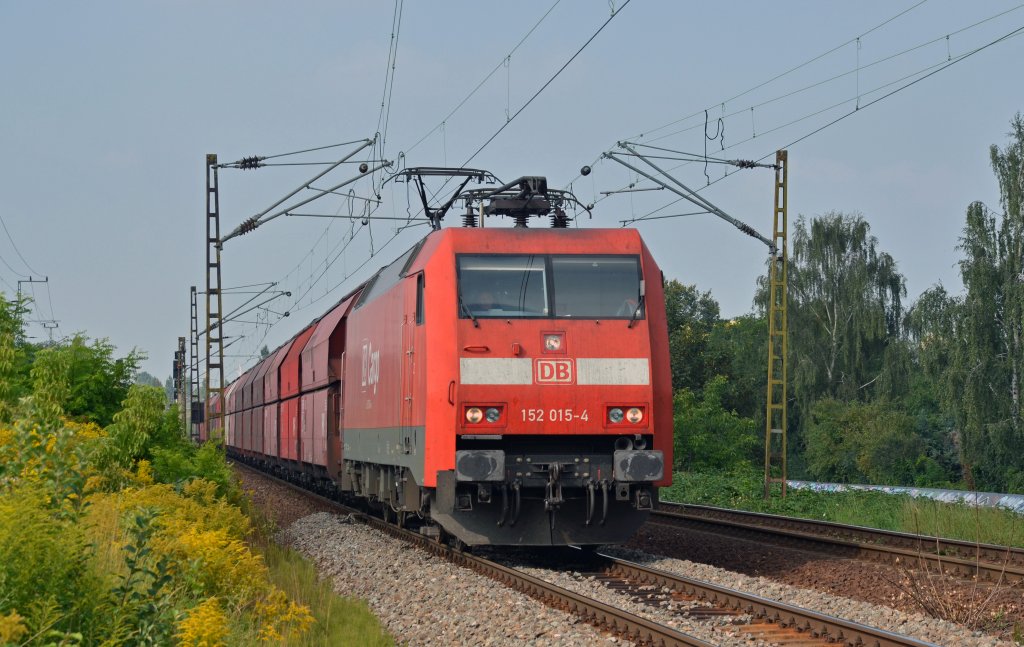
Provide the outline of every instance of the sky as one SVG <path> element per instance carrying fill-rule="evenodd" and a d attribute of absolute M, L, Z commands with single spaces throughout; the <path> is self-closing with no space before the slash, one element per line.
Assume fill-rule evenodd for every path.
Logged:
<path fill-rule="evenodd" d="M 940 283 L 954 294 L 963 291 L 956 266 L 966 206 L 977 199 L 1000 212 L 999 191 L 989 163 L 989 146 L 1003 146 L 1015 112 L 1024 111 L 1024 4 L 951 0 L 858 3 L 526 0 L 510 2 L 0 2 L 0 290 L 10 296 L 19 285 L 34 300 L 28 334 L 38 340 L 81 333 L 149 354 L 142 368 L 159 377 L 169 376 L 178 336 L 188 336 L 190 285 L 204 286 L 205 154 L 216 153 L 222 163 L 378 137 L 377 144 L 312 186 L 325 187 L 353 179 L 351 196 L 328 196 L 299 211 L 341 217 L 281 217 L 223 244 L 223 283 L 229 312 L 252 296 L 239 287 L 276 282 L 272 289 L 292 292 L 246 314 L 227 328 L 229 377 L 252 364 L 263 344 L 273 349 L 429 231 L 417 217 L 419 202 L 407 186 L 380 173 L 360 177 L 354 162 L 389 160 L 391 173 L 404 166 L 469 166 L 488 170 L 504 181 L 544 174 L 552 187 L 570 188 L 593 214 L 580 213 L 573 226 L 638 228 L 668 278 L 709 290 L 728 317 L 751 311 L 757 277 L 764 272 L 767 248 L 711 214 L 671 217 L 696 210 L 602 155 L 626 140 L 660 155 L 772 160 L 780 147 L 789 150 L 790 229 L 799 217 L 858 212 L 907 279 L 908 302 Z M 655 161 L 680 181 L 763 234 L 771 235 L 773 171 L 661 159 Z M 227 233 L 325 168 L 318 165 L 219 170 L 222 228 Z M 273 159 L 270 162 L 333 162 L 355 149 L 355 144 Z"/>

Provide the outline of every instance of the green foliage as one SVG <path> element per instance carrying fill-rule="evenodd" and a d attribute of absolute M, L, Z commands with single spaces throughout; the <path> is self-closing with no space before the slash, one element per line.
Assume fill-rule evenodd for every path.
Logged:
<path fill-rule="evenodd" d="M 110 455 L 113 461 L 122 467 L 128 467 L 137 459 L 144 457 L 154 435 L 160 434 L 164 419 L 164 399 L 162 390 L 158 387 L 140 385 L 136 384 L 131 386 L 123 403 L 123 409 L 113 416 L 114 422 L 107 428 Z"/>
<path fill-rule="evenodd" d="M 914 419 L 885 402 L 868 404 L 844 402 L 832 398 L 815 402 L 806 431 L 806 454 L 808 469 L 813 477 L 820 480 L 853 483 L 869 483 L 899 485 L 912 485 L 915 481 L 915 466 L 924 453 L 924 444 L 916 432 Z"/>
<path fill-rule="evenodd" d="M 855 491 L 829 493 L 789 489 L 786 498 L 774 497 L 768 500 L 763 497 L 763 473 L 750 469 L 739 469 L 732 472 L 690 472 L 674 474 L 672 487 L 661 490 L 660 496 L 662 500 L 722 507 L 828 521 L 889 530 L 940 536 L 1000 545 L 1024 546 L 1024 519 L 1009 510 L 982 508 L 877 492 Z"/>
<path fill-rule="evenodd" d="M 792 236 L 793 246 L 788 273 L 789 299 L 789 343 L 793 392 L 798 405 L 797 414 L 806 415 L 814 401 L 825 397 L 865 401 L 873 395 L 872 386 L 882 373 L 886 344 L 897 335 L 902 317 L 902 300 L 906 294 L 904 277 L 897 271 L 895 259 L 878 249 L 878 243 L 864 217 L 833 212 L 808 221 L 802 217 L 797 222 Z M 762 277 L 761 303 L 767 303 L 766 283 Z"/>
<path fill-rule="evenodd" d="M 18 399 L 27 391 L 28 355 L 23 337 L 24 316 L 27 312 L 26 301 L 7 301 L 3 293 L 0 293 L 0 423 L 11 422 Z"/>
<path fill-rule="evenodd" d="M 756 427 L 763 428 L 764 424 L 767 378 L 766 374 L 767 350 L 767 320 L 762 317 L 749 315 L 717 322 L 711 331 L 705 353 L 711 377 L 722 375 L 728 378 L 721 394 L 724 409 L 736 411 L 741 417 L 753 419 Z"/>
<path fill-rule="evenodd" d="M 719 306 L 709 292 L 699 293 L 695 285 L 685 285 L 671 279 L 665 286 L 665 299 L 671 358 L 672 381 L 674 390 L 685 388 L 695 391 L 699 391 L 708 377 L 705 364 L 705 352 L 710 334 L 719 317 Z"/>
<path fill-rule="evenodd" d="M 245 542 L 251 529 L 239 506 L 244 499 L 218 444 L 194 448 L 185 438 L 176 406 L 168 409 L 162 387 L 131 384 L 140 355 L 114 360 L 112 347 L 104 340 L 90 344 L 80 335 L 69 343 L 39 349 L 23 344 L 16 308 L 6 307 L 0 315 L 0 377 L 3 381 L 0 427 L 0 643 L 43 645 L 212 645 L 227 639 L 233 644 L 298 644 L 314 621 L 307 608 L 296 603 L 271 583 L 261 557 Z M 23 390 L 10 389 L 20 378 Z M 349 633 L 323 632 L 328 638 Z M 109 423 L 104 430 L 94 420 Z"/>
<path fill-rule="evenodd" d="M 44 635 L 51 631 L 76 632 L 87 630 L 97 617 L 97 591 L 101 591 L 100 579 L 89 566 L 91 548 L 81 528 L 70 520 L 54 515 L 46 495 L 29 484 L 0 491 L 0 617 L 14 610 L 26 619 L 26 624 L 33 634 Z"/>
<path fill-rule="evenodd" d="M 39 415 L 16 419 L 10 430 L 10 447 L 3 453 L 5 460 L 0 469 L 0 481 L 0 492 L 30 485 L 56 516 L 72 518 L 80 512 L 87 459 L 81 443 L 76 442 L 73 431 L 58 420 L 55 424 Z M 32 412 L 32 398 L 26 400 Z"/>
<path fill-rule="evenodd" d="M 126 571 L 112 591 L 113 613 L 117 625 L 110 632 L 122 641 L 137 645 L 163 645 L 169 643 L 178 616 L 173 605 L 171 561 L 167 555 L 154 555 L 150 545 L 155 529 L 153 522 L 157 512 L 142 508 L 132 513 L 128 531 L 131 540 L 123 546 Z"/>
<path fill-rule="evenodd" d="M 760 444 L 753 420 L 739 417 L 736 412 L 724 410 L 721 398 L 727 387 L 727 380 L 719 375 L 706 384 L 700 399 L 688 389 L 680 390 L 675 397 L 675 455 L 677 464 L 687 469 L 706 470 L 731 470 L 741 466 L 749 466 L 756 457 Z"/>
<path fill-rule="evenodd" d="M 222 448 L 215 443 L 209 442 L 197 448 L 185 443 L 167 447 L 156 447 L 152 449 L 154 475 L 158 481 L 166 483 L 182 483 L 196 477 L 201 477 L 216 484 L 218 494 L 238 503 L 242 497 L 236 481 L 230 468 L 225 461 Z"/>
<path fill-rule="evenodd" d="M 82 422 L 95 422 L 102 426 L 109 425 L 112 421 L 133 382 L 137 368 L 144 355 L 134 349 L 124 358 L 114 358 L 114 347 L 107 339 L 99 339 L 88 345 L 87 337 L 77 334 L 65 344 L 50 346 L 39 351 L 31 371 L 34 391 L 48 393 L 54 404 L 59 406 L 68 417 Z"/>
<path fill-rule="evenodd" d="M 394 644 L 364 602 L 356 599 L 339 597 L 334 591 L 330 582 L 320 578 L 314 566 L 295 551 L 269 543 L 264 549 L 264 557 L 271 574 L 272 581 L 292 599 L 309 607 L 317 622 L 301 640 L 287 643 L 311 647 L 322 645 L 349 645 L 363 647 L 384 647 Z"/>

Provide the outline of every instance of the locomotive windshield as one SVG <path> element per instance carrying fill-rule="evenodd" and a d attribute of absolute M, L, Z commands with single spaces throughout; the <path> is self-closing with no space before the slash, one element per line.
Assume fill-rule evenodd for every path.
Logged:
<path fill-rule="evenodd" d="M 644 315 L 640 295 L 641 272 L 638 257 L 617 255 L 458 255 L 457 262 L 459 285 L 460 318 L 570 318 L 629 319 L 640 306 L 639 319 Z"/>

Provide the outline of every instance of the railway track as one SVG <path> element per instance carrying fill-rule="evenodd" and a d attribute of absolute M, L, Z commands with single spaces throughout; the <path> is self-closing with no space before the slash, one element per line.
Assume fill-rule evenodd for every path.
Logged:
<path fill-rule="evenodd" d="M 735 629 L 760 639 L 783 645 L 845 645 L 849 647 L 928 647 L 929 643 L 779 602 L 599 554 L 589 556 L 579 553 L 589 570 L 583 574 L 600 580 L 609 587 L 648 604 L 656 604 L 667 599 L 682 600 L 699 603 L 687 611 L 690 618 L 731 616 L 735 618 Z M 257 473 L 392 536 L 414 544 L 440 557 L 489 577 L 545 603 L 573 614 L 592 624 L 639 644 L 662 646 L 710 647 L 713 643 L 562 587 L 513 567 L 460 550 L 418 532 L 400 527 L 262 472 Z M 244 465 L 236 465 L 240 469 L 256 471 Z"/>
<path fill-rule="evenodd" d="M 653 523 L 661 523 L 719 534 L 726 533 L 744 538 L 761 540 L 768 539 L 778 544 L 846 557 L 902 566 L 916 567 L 957 577 L 971 579 L 994 585 L 1019 586 L 1024 582 L 1024 549 L 969 542 L 813 520 L 695 505 L 662 502 L 652 516 Z"/>

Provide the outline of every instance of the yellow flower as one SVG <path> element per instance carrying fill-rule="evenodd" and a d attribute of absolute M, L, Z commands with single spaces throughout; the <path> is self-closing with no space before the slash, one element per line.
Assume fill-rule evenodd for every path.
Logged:
<path fill-rule="evenodd" d="M 150 461 L 144 459 L 138 461 L 136 472 L 133 479 L 140 485 L 147 486 L 154 484 L 154 477 L 152 467 Z"/>
<path fill-rule="evenodd" d="M 28 631 L 23 622 L 24 619 L 15 611 L 11 611 L 7 616 L 0 616 L 0 643 L 5 644 L 19 644 L 21 639 Z"/>
<path fill-rule="evenodd" d="M 188 616 L 178 623 L 178 631 L 175 636 L 182 647 L 218 647 L 226 645 L 226 641 L 229 631 L 227 618 L 216 597 L 210 597 L 192 609 Z"/>

